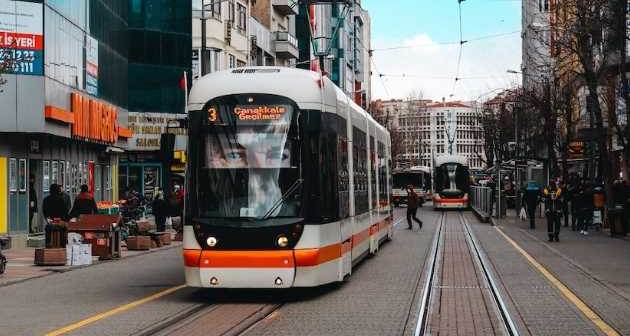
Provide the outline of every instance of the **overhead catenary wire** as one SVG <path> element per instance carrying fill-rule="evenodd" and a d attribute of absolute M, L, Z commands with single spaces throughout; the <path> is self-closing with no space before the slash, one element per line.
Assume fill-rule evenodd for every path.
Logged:
<path fill-rule="evenodd" d="M 463 47 L 466 42 L 463 38 L 463 29 L 462 10 L 461 5 L 464 0 L 458 0 L 458 7 L 459 29 L 459 38 L 460 40 L 459 45 L 459 49 L 456 68 L 455 77 L 453 81 L 453 85 L 450 96 L 451 97 L 455 96 L 455 92 L 459 79 L 461 64 L 463 53 Z"/>

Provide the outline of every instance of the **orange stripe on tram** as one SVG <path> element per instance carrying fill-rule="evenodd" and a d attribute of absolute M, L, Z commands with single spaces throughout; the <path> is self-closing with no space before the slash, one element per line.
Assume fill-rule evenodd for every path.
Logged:
<path fill-rule="evenodd" d="M 316 266 L 332 260 L 340 258 L 342 254 L 342 243 L 337 243 L 332 245 L 331 245 L 320 248 L 308 249 L 300 249 L 294 251 L 296 262 L 296 266 Z"/>
<path fill-rule="evenodd" d="M 270 251 L 253 250 L 251 251 L 203 251 L 199 263 L 199 267 L 204 268 L 294 268 L 295 264 L 292 250 Z"/>

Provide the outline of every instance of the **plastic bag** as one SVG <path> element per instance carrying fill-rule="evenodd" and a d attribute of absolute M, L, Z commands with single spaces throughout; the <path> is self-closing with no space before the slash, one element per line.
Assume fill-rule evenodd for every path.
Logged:
<path fill-rule="evenodd" d="M 524 207 L 522 207 L 519 214 L 519 218 L 523 221 L 527 220 L 527 215 L 526 211 Z"/>

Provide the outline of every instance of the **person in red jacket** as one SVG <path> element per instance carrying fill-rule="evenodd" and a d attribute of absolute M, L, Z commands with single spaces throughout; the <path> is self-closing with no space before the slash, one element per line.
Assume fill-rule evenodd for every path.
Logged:
<path fill-rule="evenodd" d="M 89 192 L 89 189 L 87 185 L 81 185 L 80 189 L 81 191 L 76 197 L 70 213 L 70 218 L 76 218 L 84 214 L 98 214 L 98 209 L 95 200 Z"/>

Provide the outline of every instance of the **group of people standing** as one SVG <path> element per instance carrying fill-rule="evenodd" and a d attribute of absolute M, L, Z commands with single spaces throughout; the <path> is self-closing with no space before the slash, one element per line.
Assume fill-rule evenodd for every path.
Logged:
<path fill-rule="evenodd" d="M 61 185 L 54 183 L 49 186 L 49 195 L 44 198 L 42 204 L 42 214 L 47 223 L 54 220 L 68 221 L 72 218 L 77 218 L 83 214 L 97 214 L 98 210 L 97 205 L 87 185 L 80 185 L 80 192 L 75 198 L 74 202 L 71 201 L 71 197 L 64 191 Z M 41 232 L 41 228 L 37 220 L 33 220 L 38 210 L 37 194 L 34 187 L 35 183 L 35 177 L 30 175 L 29 179 L 30 183 L 29 194 L 29 228 L 31 233 Z"/>
<path fill-rule="evenodd" d="M 564 219 L 564 227 L 570 227 L 574 231 L 578 231 L 584 235 L 588 235 L 588 226 L 592 221 L 595 208 L 594 197 L 594 187 L 589 181 L 573 176 L 569 179 L 569 183 L 563 183 L 560 179 L 552 180 L 549 185 L 541 189 L 535 182 L 529 181 L 522 192 L 522 206 L 524 206 L 530 222 L 530 228 L 535 230 L 535 214 L 538 204 L 542 202 L 544 206 L 547 223 L 549 242 L 553 241 L 558 242 L 562 219 Z"/>

